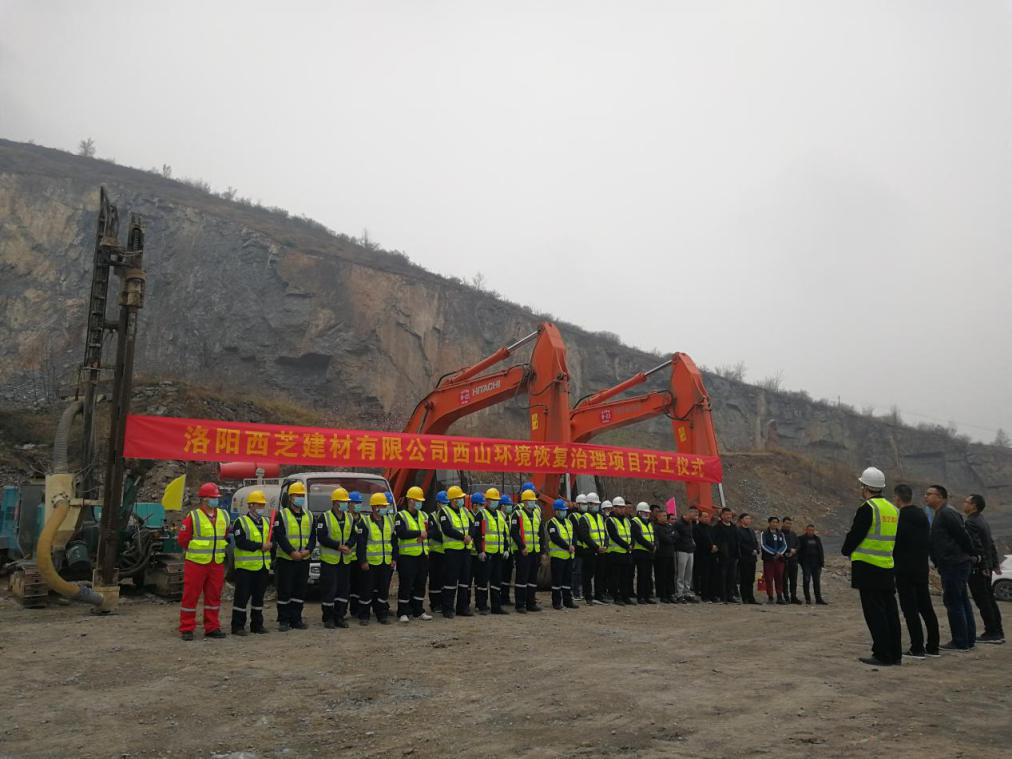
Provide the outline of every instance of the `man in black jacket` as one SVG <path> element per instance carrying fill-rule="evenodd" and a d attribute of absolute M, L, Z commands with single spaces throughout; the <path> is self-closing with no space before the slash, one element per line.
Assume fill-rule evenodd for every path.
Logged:
<path fill-rule="evenodd" d="M 656 506 L 652 506 L 656 544 L 656 550 L 654 558 L 655 566 L 655 577 L 658 599 L 663 603 L 675 603 L 675 581 L 674 576 L 675 532 L 669 516 L 664 510 Z"/>
<path fill-rule="evenodd" d="M 816 535 L 814 525 L 810 524 L 806 526 L 805 533 L 798 538 L 798 562 L 801 568 L 803 577 L 803 590 L 806 604 L 812 604 L 810 588 L 814 588 L 815 601 L 816 605 L 827 605 L 822 597 L 821 588 L 821 572 L 825 563 L 823 546 L 820 538 Z"/>
<path fill-rule="evenodd" d="M 734 595 L 734 588 L 737 584 L 738 532 L 736 527 L 732 522 L 732 513 L 730 508 L 725 507 L 720 510 L 720 520 L 712 530 L 713 542 L 716 547 L 717 593 L 724 603 L 731 603 Z"/>
<path fill-rule="evenodd" d="M 680 603 L 696 603 L 697 599 L 693 595 L 695 542 L 693 537 L 695 524 L 698 518 L 698 509 L 693 506 L 688 509 L 685 516 L 676 519 L 674 527 L 675 536 L 676 586 L 676 600 Z"/>
<path fill-rule="evenodd" d="M 964 526 L 962 516 L 947 503 L 947 491 L 942 485 L 932 485 L 927 490 L 924 497 L 925 503 L 934 510 L 929 537 L 931 558 L 938 570 L 942 580 L 943 596 L 953 640 L 941 646 L 942 649 L 959 651 L 972 649 L 976 641 L 976 625 L 967 586 L 972 563 L 973 546 Z"/>
<path fill-rule="evenodd" d="M 1001 565 L 989 526 L 982 514 L 986 504 L 982 495 L 972 494 L 964 500 L 963 510 L 966 515 L 966 528 L 976 551 L 977 559 L 971 572 L 968 584 L 974 601 L 977 606 L 984 624 L 984 634 L 977 638 L 977 642 L 999 644 L 1005 643 L 1001 614 L 994 596 L 992 580 L 992 572 L 1001 573 Z"/>
<path fill-rule="evenodd" d="M 718 602 L 714 591 L 715 561 L 713 555 L 717 549 L 712 539 L 711 511 L 700 511 L 699 520 L 694 526 L 693 535 L 695 546 L 694 571 L 694 589 L 697 595 L 704 601 Z"/>
<path fill-rule="evenodd" d="M 894 489 L 894 503 L 899 509 L 899 521 L 894 550 L 895 574 L 900 606 L 904 616 L 910 639 L 910 649 L 905 653 L 914 658 L 923 658 L 927 655 L 939 656 L 939 628 L 929 592 L 929 540 L 930 526 L 925 512 L 913 504 L 912 490 L 909 485 L 899 484 Z M 926 647 L 921 622 L 922 617 L 927 631 L 927 643 Z"/>
<path fill-rule="evenodd" d="M 738 520 L 738 579 L 741 599 L 744 604 L 759 604 L 754 595 L 756 565 L 759 554 L 759 547 L 755 532 L 751 529 L 752 517 L 749 513 L 742 513 Z"/>
<path fill-rule="evenodd" d="M 787 551 L 785 555 L 785 571 L 784 582 L 788 603 L 801 605 L 797 592 L 797 585 L 799 562 L 799 537 L 793 530 L 793 524 L 791 516 L 784 516 L 782 520 L 782 533 L 787 543 Z"/>

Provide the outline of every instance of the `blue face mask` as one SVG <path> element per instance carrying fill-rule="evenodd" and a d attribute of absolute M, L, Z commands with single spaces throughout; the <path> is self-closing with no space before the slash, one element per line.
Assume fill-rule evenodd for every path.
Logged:
<path fill-rule="evenodd" d="M 294 505 L 300 508 L 304 507 L 305 502 L 305 498 L 302 496 L 295 496 L 293 499 L 293 505 Z"/>
<path fill-rule="evenodd" d="M 556 513 L 556 517 L 561 520 L 563 520 L 567 517 L 568 511 L 566 510 L 557 510 Z"/>
<path fill-rule="evenodd" d="M 514 508 L 512 504 L 507 504 L 503 506 L 503 510 L 505 514 L 510 514 L 513 512 Z"/>
<path fill-rule="evenodd" d="M 338 507 L 340 511 L 344 513 L 348 512 L 349 508 L 349 502 L 338 502 Z"/>
<path fill-rule="evenodd" d="M 491 500 L 486 502 L 486 505 L 488 509 L 494 510 L 498 507 L 499 503 L 498 501 L 491 501 Z"/>
<path fill-rule="evenodd" d="M 208 505 L 213 508 L 217 508 L 219 504 L 219 499 L 217 498 L 209 498 L 207 501 Z"/>
<path fill-rule="evenodd" d="M 356 513 L 368 513 L 370 510 L 369 506 L 363 503 L 360 503 L 355 505 L 354 509 Z"/>
<path fill-rule="evenodd" d="M 589 504 L 589 510 L 593 513 L 598 513 L 600 509 L 600 505 L 598 504 L 593 503 Z"/>

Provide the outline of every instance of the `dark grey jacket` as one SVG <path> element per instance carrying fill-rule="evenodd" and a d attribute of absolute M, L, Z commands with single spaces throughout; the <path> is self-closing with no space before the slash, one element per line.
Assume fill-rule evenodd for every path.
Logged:
<path fill-rule="evenodd" d="M 971 557 L 974 552 L 972 543 L 963 523 L 963 517 L 951 506 L 947 504 L 937 511 L 931 525 L 930 536 L 930 553 L 932 561 L 938 568 L 949 567 L 971 561 Z"/>
<path fill-rule="evenodd" d="M 984 574 L 991 574 L 1001 563 L 991 532 L 990 527 L 981 513 L 973 513 L 966 518 L 965 526 L 974 546 L 975 552 L 979 559 L 977 569 Z"/>

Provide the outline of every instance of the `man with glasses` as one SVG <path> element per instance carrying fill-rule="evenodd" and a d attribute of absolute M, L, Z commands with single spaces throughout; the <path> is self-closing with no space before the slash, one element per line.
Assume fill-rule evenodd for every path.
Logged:
<path fill-rule="evenodd" d="M 974 647 L 976 640 L 976 626 L 968 592 L 968 581 L 972 565 L 973 547 L 964 525 L 962 516 L 947 503 L 947 489 L 940 485 L 931 485 L 924 494 L 924 501 L 934 512 L 930 533 L 930 550 L 931 558 L 938 570 L 942 580 L 943 602 L 947 612 L 952 640 L 939 648 L 954 651 L 967 651 Z"/>

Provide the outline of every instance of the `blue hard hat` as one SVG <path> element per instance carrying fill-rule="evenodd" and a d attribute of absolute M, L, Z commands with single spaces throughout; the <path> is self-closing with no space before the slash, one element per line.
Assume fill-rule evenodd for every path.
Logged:
<path fill-rule="evenodd" d="M 363 503 L 363 497 L 359 491 L 353 491 L 349 494 L 349 498 L 352 503 Z"/>
<path fill-rule="evenodd" d="M 388 504 L 394 504 L 395 500 L 394 496 L 392 492 L 388 491 L 386 494 Z"/>
<path fill-rule="evenodd" d="M 555 510 L 559 511 L 560 510 L 568 510 L 568 504 L 563 498 L 559 498 L 554 501 L 553 505 Z"/>
<path fill-rule="evenodd" d="M 536 489 L 533 483 L 528 481 L 523 484 L 520 489 L 521 493 L 525 490 L 532 490 L 536 492 Z"/>
<path fill-rule="evenodd" d="M 435 499 L 438 504 L 449 504 L 450 500 L 445 489 L 437 492 Z"/>
<path fill-rule="evenodd" d="M 500 499 L 500 505 L 512 505 L 512 501 L 509 495 L 503 494 Z"/>
<path fill-rule="evenodd" d="M 484 505 L 485 501 L 485 496 L 481 493 L 474 493 L 471 497 L 471 503 L 477 505 Z"/>

